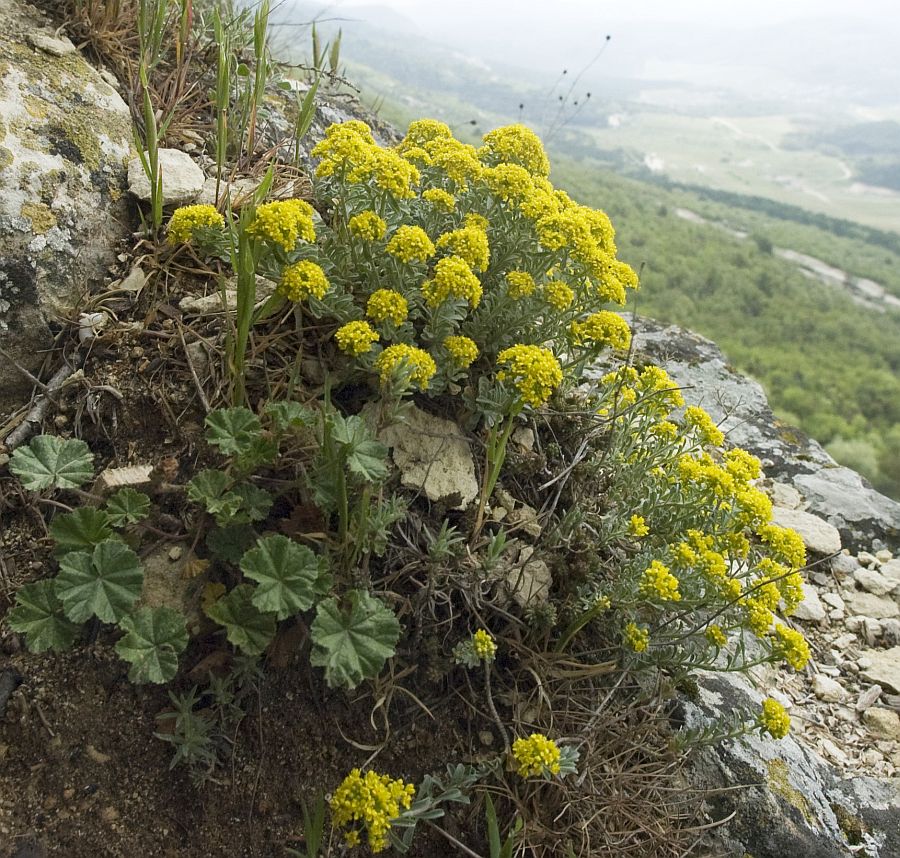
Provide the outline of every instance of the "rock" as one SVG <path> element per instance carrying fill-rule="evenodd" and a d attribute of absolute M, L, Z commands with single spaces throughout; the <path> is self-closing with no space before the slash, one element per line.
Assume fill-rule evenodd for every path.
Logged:
<path fill-rule="evenodd" d="M 877 551 L 875 555 L 877 561 L 882 564 L 889 562 L 893 559 L 893 553 L 886 549 L 882 549 Z"/>
<path fill-rule="evenodd" d="M 870 617 L 865 617 L 862 622 L 861 633 L 866 642 L 870 647 L 874 646 L 875 642 L 882 635 L 882 626 L 879 620 Z"/>
<path fill-rule="evenodd" d="M 164 204 L 171 205 L 184 205 L 193 202 L 203 188 L 205 177 L 202 171 L 188 154 L 176 149 L 162 148 L 158 150 L 160 171 L 162 178 L 162 192 Z M 128 164 L 128 187 L 130 192 L 141 200 L 150 201 L 151 185 L 142 165 L 140 157 L 133 157 Z"/>
<path fill-rule="evenodd" d="M 89 288 L 101 283 L 116 256 L 119 241 L 130 233 L 129 215 L 122 194 L 125 184 L 125 164 L 132 142 L 131 117 L 125 102 L 65 40 L 55 37 L 49 23 L 30 5 L 9 0 L 0 0 L 0 16 L 4 23 L 0 37 L 0 340 L 15 361 L 30 371 L 37 370 L 53 340 L 49 326 L 72 312 Z M 17 406 L 33 387 L 6 358 L 0 364 L 0 415 Z"/>
<path fill-rule="evenodd" d="M 150 483 L 153 470 L 153 465 L 134 465 L 115 468 L 106 468 L 98 477 L 94 484 L 94 491 L 103 494 L 124 487 L 134 487 L 145 486 Z"/>
<path fill-rule="evenodd" d="M 837 579 L 842 581 L 851 576 L 860 567 L 855 558 L 846 553 L 842 553 L 830 559 L 830 567 L 832 572 Z"/>
<path fill-rule="evenodd" d="M 236 311 L 238 304 L 238 294 L 235 280 L 230 280 L 225 283 L 224 291 L 215 291 L 203 296 L 187 295 L 179 301 L 179 308 L 187 314 L 204 316 Z M 263 277 L 257 276 L 256 285 L 256 297 L 255 308 L 261 307 L 276 289 L 276 283 Z"/>
<path fill-rule="evenodd" d="M 550 588 L 552 584 L 552 577 L 549 567 L 543 560 L 533 559 L 520 566 L 509 569 L 506 579 L 513 599 L 522 607 L 532 606 L 548 602 Z"/>
<path fill-rule="evenodd" d="M 873 684 L 867 690 L 860 694 L 855 707 L 858 712 L 863 712 L 875 703 L 881 695 L 882 691 L 881 685 Z"/>
<path fill-rule="evenodd" d="M 900 741 L 900 715 L 888 709 L 872 707 L 865 710 L 862 717 L 870 733 L 877 738 L 893 741 Z"/>
<path fill-rule="evenodd" d="M 536 510 L 526 504 L 520 504 L 508 513 L 506 521 L 511 530 L 520 529 L 527 535 L 536 540 L 541 534 L 542 528 L 538 520 Z"/>
<path fill-rule="evenodd" d="M 769 494 L 774 506 L 791 510 L 798 509 L 802 503 L 802 497 L 798 491 L 791 485 L 783 482 L 774 481 L 768 489 Z"/>
<path fill-rule="evenodd" d="M 204 620 L 200 608 L 201 592 L 206 579 L 204 575 L 191 575 L 187 569 L 193 555 L 187 550 L 179 562 L 172 562 L 169 557 L 170 547 L 163 546 L 153 551 L 143 559 L 144 577 L 139 605 L 143 607 L 168 607 L 178 611 L 185 617 L 187 628 L 191 634 L 196 633 Z"/>
<path fill-rule="evenodd" d="M 777 525 L 795 530 L 801 537 L 808 551 L 821 555 L 828 555 L 840 552 L 841 548 L 841 539 L 840 534 L 834 526 L 816 516 L 799 510 L 774 507 L 772 520 Z"/>
<path fill-rule="evenodd" d="M 836 703 L 842 702 L 847 698 L 848 694 L 842 685 L 834 679 L 820 673 L 813 676 L 812 684 L 814 693 L 817 698 L 826 702 Z"/>
<path fill-rule="evenodd" d="M 868 592 L 879 596 L 883 596 L 893 591 L 900 583 L 887 578 L 877 570 L 861 567 L 854 574 L 854 579 L 859 586 L 864 590 Z"/>
<path fill-rule="evenodd" d="M 897 617 L 900 613 L 900 608 L 895 600 L 889 597 L 884 597 L 861 591 L 853 594 L 848 602 L 848 609 L 855 614 L 878 619 Z"/>
<path fill-rule="evenodd" d="M 529 427 L 518 427 L 512 434 L 511 438 L 512 442 L 520 447 L 524 451 L 530 451 L 534 448 L 535 438 L 534 431 Z"/>
<path fill-rule="evenodd" d="M 896 619 L 886 619 L 881 623 L 882 627 L 882 634 L 887 644 L 892 646 L 900 643 L 900 620 Z"/>
<path fill-rule="evenodd" d="M 880 568 L 880 574 L 886 579 L 900 584 L 900 559 L 895 559 L 883 564 Z"/>
<path fill-rule="evenodd" d="M 871 682 L 876 683 L 893 692 L 900 694 L 900 645 L 886 650 L 873 650 L 868 653 L 869 664 L 862 672 L 863 678 Z"/>
<path fill-rule="evenodd" d="M 797 607 L 792 616 L 797 619 L 805 621 L 816 622 L 820 622 L 826 618 L 826 612 L 819 598 L 818 592 L 814 586 L 804 583 L 803 586 L 804 599 Z"/>
<path fill-rule="evenodd" d="M 89 342 L 97 337 L 108 324 L 110 319 L 107 313 L 103 312 L 81 313 L 78 320 L 78 332 L 79 342 L 83 344 Z"/>
<path fill-rule="evenodd" d="M 867 551 L 860 551 L 857 556 L 858 563 L 866 567 L 872 567 L 876 566 L 878 562 L 876 556 Z"/>
<path fill-rule="evenodd" d="M 220 199 L 225 200 L 226 194 L 230 194 L 232 208 L 237 209 L 249 201 L 259 185 L 259 181 L 251 178 L 237 178 L 232 183 L 224 182 L 220 185 L 219 191 Z M 199 204 L 217 205 L 216 192 L 217 179 L 213 176 L 205 180 L 195 202 Z"/>
<path fill-rule="evenodd" d="M 480 493 L 474 463 L 468 442 L 456 423 L 433 415 L 414 407 L 407 411 L 405 421 L 389 427 L 382 432 L 381 440 L 392 449 L 393 461 L 400 471 L 402 485 L 423 491 L 431 501 L 449 503 L 454 509 L 465 510 Z"/>
<path fill-rule="evenodd" d="M 845 601 L 836 593 L 827 592 L 821 595 L 821 600 L 828 605 L 836 610 L 843 611 L 845 610 Z"/>

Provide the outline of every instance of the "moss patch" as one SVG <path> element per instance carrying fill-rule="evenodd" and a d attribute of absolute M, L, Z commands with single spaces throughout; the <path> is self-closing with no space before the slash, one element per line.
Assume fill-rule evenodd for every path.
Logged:
<path fill-rule="evenodd" d="M 812 811 L 804 795 L 790 784 L 788 766 L 783 760 L 774 759 L 767 762 L 768 778 L 768 784 L 771 791 L 783 799 L 802 813 L 807 822 L 814 822 Z"/>
<path fill-rule="evenodd" d="M 40 235 L 45 233 L 57 225 L 57 219 L 49 207 L 41 203 L 26 202 L 22 204 L 20 211 L 21 215 L 31 221 L 33 234 Z"/>
<path fill-rule="evenodd" d="M 4 170 L 12 164 L 14 160 L 14 156 L 11 150 L 0 145 L 0 171 Z"/>

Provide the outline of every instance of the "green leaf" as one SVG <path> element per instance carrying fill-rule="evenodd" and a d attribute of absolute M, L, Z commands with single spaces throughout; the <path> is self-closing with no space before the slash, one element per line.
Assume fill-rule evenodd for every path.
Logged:
<path fill-rule="evenodd" d="M 271 418 L 276 429 L 283 432 L 291 428 L 305 427 L 314 425 L 316 419 L 315 412 L 295 401 L 275 401 L 266 403 L 265 410 L 266 414 Z"/>
<path fill-rule="evenodd" d="M 121 527 L 129 524 L 133 524 L 146 518 L 150 510 L 150 498 L 145 494 L 128 487 L 121 489 L 107 501 L 106 509 L 113 527 Z"/>
<path fill-rule="evenodd" d="M 212 411 L 206 418 L 206 436 L 208 443 L 219 448 L 222 453 L 228 455 L 240 455 L 248 453 L 262 433 L 262 428 L 259 418 L 251 411 L 243 406 Z"/>
<path fill-rule="evenodd" d="M 184 617 L 177 611 L 169 607 L 161 606 L 154 608 L 141 608 L 133 614 L 123 617 L 119 625 L 126 633 L 115 645 L 116 652 L 122 659 L 131 663 L 129 674 L 130 681 L 137 684 L 149 682 L 160 684 L 173 679 L 178 669 L 178 656 L 187 647 L 188 639 Z"/>
<path fill-rule="evenodd" d="M 44 580 L 22 586 L 16 594 L 16 604 L 7 614 L 6 619 L 10 628 L 26 635 L 27 648 L 32 652 L 38 653 L 50 650 L 60 651 L 68 648 L 72 643 L 79 629 L 78 625 L 70 621 L 64 616 L 63 607 L 55 593 L 55 582 L 51 580 Z"/>
<path fill-rule="evenodd" d="M 249 483 L 240 483 L 234 487 L 233 493 L 239 497 L 241 502 L 238 516 L 234 518 L 238 520 L 244 518 L 250 521 L 260 521 L 265 519 L 269 512 L 273 503 L 273 498 L 271 494 Z"/>
<path fill-rule="evenodd" d="M 10 462 L 10 469 L 22 482 L 26 489 L 38 491 L 48 488 L 70 489 L 80 486 L 93 476 L 93 455 L 85 442 L 77 439 L 64 439 L 57 436 L 42 435 L 34 437 L 27 446 L 20 447 L 13 452 Z"/>
<path fill-rule="evenodd" d="M 241 569 L 246 577 L 258 582 L 252 600 L 254 605 L 262 611 L 275 613 L 279 620 L 310 609 L 321 592 L 319 579 L 326 575 L 324 561 L 316 556 L 308 547 L 300 545 L 281 534 L 261 538 L 255 547 L 245 553 L 240 564 Z"/>
<path fill-rule="evenodd" d="M 58 557 L 71 551 L 80 550 L 91 550 L 97 545 L 107 540 L 115 538 L 109 515 L 105 512 L 91 507 L 81 507 L 70 513 L 57 515 L 50 526 L 49 531 L 57 546 L 55 552 Z"/>
<path fill-rule="evenodd" d="M 252 527 L 246 524 L 235 524 L 223 527 L 217 527 L 209 532 L 206 538 L 206 545 L 217 558 L 233 564 L 238 565 L 245 552 L 252 547 L 257 538 L 257 534 Z"/>
<path fill-rule="evenodd" d="M 388 449 L 385 445 L 375 440 L 371 430 L 362 418 L 356 415 L 345 418 L 338 414 L 333 415 L 332 436 L 337 443 L 345 447 L 347 467 L 368 482 L 373 482 L 385 479 L 388 474 L 386 460 Z"/>
<path fill-rule="evenodd" d="M 248 584 L 241 584 L 220 599 L 207 610 L 207 616 L 225 628 L 229 642 L 249 655 L 259 655 L 264 651 L 274 636 L 276 628 L 276 620 L 273 614 L 260 612 L 252 602 L 255 588 Z"/>
<path fill-rule="evenodd" d="M 401 627 L 393 612 L 379 600 L 362 591 L 353 590 L 347 593 L 348 610 L 342 611 L 336 598 L 330 598 L 318 603 L 316 618 L 311 625 L 311 637 L 314 647 L 309 660 L 313 665 L 324 667 L 326 680 L 330 687 L 342 686 L 353 689 L 364 679 L 375 677 L 381 670 L 387 658 L 393 656 Z"/>
<path fill-rule="evenodd" d="M 224 527 L 236 516 L 242 505 L 242 498 L 236 493 L 230 490 L 232 480 L 225 472 L 214 470 L 204 470 L 197 474 L 187 485 L 187 493 L 190 500 L 202 504 L 211 515 L 215 516 L 217 523 Z"/>
<path fill-rule="evenodd" d="M 60 572 L 55 581 L 57 597 L 62 601 L 66 616 L 75 622 L 84 622 L 95 615 L 104 622 L 118 622 L 127 614 L 140 594 L 143 580 L 143 572 L 137 555 L 120 541 L 109 540 L 94 547 L 93 552 L 75 551 L 66 554 L 60 561 Z"/>

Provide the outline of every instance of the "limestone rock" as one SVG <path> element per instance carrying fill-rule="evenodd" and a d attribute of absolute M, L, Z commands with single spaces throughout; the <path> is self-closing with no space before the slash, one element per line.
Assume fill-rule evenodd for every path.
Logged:
<path fill-rule="evenodd" d="M 866 591 L 875 595 L 882 596 L 886 595 L 896 589 L 900 581 L 895 581 L 887 578 L 878 570 L 862 567 L 854 573 L 854 579 L 859 586 Z"/>
<path fill-rule="evenodd" d="M 863 678 L 871 682 L 876 683 L 893 692 L 900 694 L 900 645 L 886 650 L 873 650 L 868 653 L 869 664 L 862 672 Z"/>
<path fill-rule="evenodd" d="M 118 242 L 130 232 L 127 210 L 122 195 L 125 184 L 125 163 L 131 148 L 131 117 L 124 101 L 67 41 L 56 37 L 50 24 L 31 6 L 11 0 L 0 0 L 0 16 L 4 23 L 0 36 L 0 336 L 4 347 L 24 368 L 35 371 L 51 341 L 48 321 L 69 314 L 88 288 L 101 282 L 115 258 Z M 0 414 L 17 405 L 32 387 L 5 359 L 0 366 Z"/>
<path fill-rule="evenodd" d="M 802 498 L 799 492 L 790 484 L 774 481 L 767 491 L 775 506 L 791 510 L 800 508 L 802 502 Z"/>
<path fill-rule="evenodd" d="M 231 182 L 223 182 L 219 187 L 219 198 L 224 199 L 226 194 L 230 194 L 232 208 L 237 209 L 249 201 L 259 185 L 259 181 L 251 178 L 238 178 Z M 199 193 L 195 200 L 198 204 L 217 205 L 216 191 L 217 183 L 215 175 L 205 180 Z"/>
<path fill-rule="evenodd" d="M 848 554 L 842 553 L 832 558 L 830 562 L 830 567 L 832 572 L 837 579 L 842 581 L 852 575 L 859 568 L 859 564 L 855 558 Z"/>
<path fill-rule="evenodd" d="M 879 571 L 883 577 L 890 581 L 896 582 L 897 585 L 900 585 L 900 559 L 894 559 L 882 565 Z"/>
<path fill-rule="evenodd" d="M 799 510 L 773 507 L 773 522 L 779 526 L 795 530 L 801 537 L 808 551 L 821 555 L 830 555 L 841 551 L 841 539 L 840 534 L 834 526 L 816 516 Z"/>
<path fill-rule="evenodd" d="M 549 567 L 543 560 L 536 559 L 527 561 L 524 565 L 512 567 L 507 574 L 507 582 L 513 599 L 522 607 L 547 602 L 552 581 L 552 577 Z"/>
<path fill-rule="evenodd" d="M 170 557 L 170 545 L 155 550 L 143 559 L 144 579 L 139 605 L 152 608 L 164 606 L 179 611 L 185 618 L 189 632 L 194 633 L 203 622 L 200 606 L 201 593 L 205 579 L 204 575 L 195 576 L 189 573 L 188 563 L 194 562 L 193 555 L 185 549 L 175 562 Z"/>
<path fill-rule="evenodd" d="M 888 709 L 877 707 L 873 707 L 865 710 L 863 714 L 863 721 L 873 736 L 890 741 L 900 741 L 900 715 Z"/>
<path fill-rule="evenodd" d="M 862 591 L 853 594 L 849 600 L 848 605 L 849 610 L 855 614 L 878 619 L 885 619 L 900 616 L 900 607 L 895 600 L 889 597 L 879 596 Z"/>
<path fill-rule="evenodd" d="M 401 472 L 401 481 L 404 486 L 422 490 L 432 502 L 447 502 L 455 509 L 465 509 L 478 496 L 479 488 L 473 459 L 467 440 L 456 423 L 433 415 L 414 407 L 407 412 L 405 422 L 386 428 L 380 439 L 391 448 L 394 462 Z"/>
<path fill-rule="evenodd" d="M 802 586 L 804 595 L 804 599 L 797 607 L 792 616 L 797 619 L 805 621 L 816 622 L 820 622 L 825 619 L 826 612 L 820 600 L 817 589 L 812 585 L 804 583 Z"/>
<path fill-rule="evenodd" d="M 842 702 L 847 698 L 848 694 L 842 685 L 834 679 L 823 674 L 815 674 L 812 681 L 813 691 L 817 698 L 824 701 L 833 703 Z"/>
<path fill-rule="evenodd" d="M 162 178 L 162 195 L 165 204 L 182 205 L 193 202 L 203 189 L 205 177 L 202 171 L 187 153 L 174 149 L 160 148 L 159 153 L 159 165 Z M 128 162 L 128 186 L 131 193 L 142 200 L 149 201 L 151 194 L 151 186 L 139 157 L 135 157 Z"/>

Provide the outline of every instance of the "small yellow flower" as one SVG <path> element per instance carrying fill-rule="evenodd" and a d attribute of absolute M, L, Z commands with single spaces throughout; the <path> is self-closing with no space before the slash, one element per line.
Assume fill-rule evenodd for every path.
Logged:
<path fill-rule="evenodd" d="M 338 346 L 342 352 L 355 357 L 371 351 L 373 343 L 378 342 L 379 334 L 365 321 L 351 321 L 338 329 L 335 336 Z"/>
<path fill-rule="evenodd" d="M 631 341 L 631 331 L 627 322 L 617 313 L 609 311 L 601 311 L 592 314 L 582 321 L 575 321 L 570 324 L 570 332 L 572 340 L 577 346 L 596 347 L 606 346 L 624 351 L 629 348 Z"/>
<path fill-rule="evenodd" d="M 546 177 L 550 171 L 550 164 L 540 139 L 535 133 L 522 124 L 515 124 L 495 129 L 483 136 L 483 145 L 478 154 L 482 161 L 489 164 L 500 163 L 508 163 L 517 164 L 535 176 Z"/>
<path fill-rule="evenodd" d="M 493 194 L 507 202 L 521 202 L 527 199 L 534 191 L 534 183 L 527 170 L 515 164 L 501 164 L 494 167 L 489 167 L 483 170 L 482 177 Z"/>
<path fill-rule="evenodd" d="M 311 296 L 321 299 L 329 287 L 327 278 L 322 268 L 318 265 L 308 260 L 302 260 L 283 269 L 281 280 L 279 284 L 279 291 L 290 300 L 298 302 Z"/>
<path fill-rule="evenodd" d="M 479 629 L 473 634 L 472 641 L 472 646 L 475 653 L 479 658 L 485 661 L 493 661 L 497 650 L 497 646 L 492 636 L 485 629 Z"/>
<path fill-rule="evenodd" d="M 387 223 L 379 216 L 375 212 L 367 210 L 351 217 L 347 224 L 350 232 L 357 237 L 367 241 L 376 241 L 383 238 L 387 229 Z"/>
<path fill-rule="evenodd" d="M 375 360 L 374 366 L 379 372 L 382 384 L 388 384 L 400 366 L 405 366 L 409 374 L 410 381 L 417 385 L 420 390 L 427 390 L 430 380 L 436 372 L 436 365 L 432 357 L 422 349 L 404 344 L 398 344 L 387 347 Z"/>
<path fill-rule="evenodd" d="M 536 286 L 533 277 L 528 272 L 524 271 L 515 270 L 506 273 L 507 293 L 511 299 L 517 300 L 523 297 L 530 296 L 535 290 Z"/>
<path fill-rule="evenodd" d="M 727 638 L 724 632 L 719 625 L 714 624 L 708 627 L 705 633 L 707 640 L 712 644 L 720 648 L 725 646 L 727 643 Z"/>
<path fill-rule="evenodd" d="M 810 657 L 810 648 L 802 633 L 777 623 L 775 630 L 775 647 L 778 653 L 797 671 L 802 670 L 806 665 Z"/>
<path fill-rule="evenodd" d="M 516 771 L 522 778 L 559 774 L 561 754 L 559 748 L 555 742 L 542 734 L 534 733 L 529 738 L 517 738 L 513 743 L 511 752 L 516 765 Z"/>
<path fill-rule="evenodd" d="M 552 306 L 561 311 L 567 309 L 572 303 L 574 299 L 574 292 L 568 285 L 561 281 L 554 280 L 543 285 L 543 296 L 545 301 Z"/>
<path fill-rule="evenodd" d="M 433 279 L 423 284 L 422 290 L 430 307 L 437 307 L 450 297 L 467 300 L 473 309 L 477 307 L 482 297 L 482 287 L 480 281 L 463 258 L 453 255 L 439 260 L 436 264 Z"/>
<path fill-rule="evenodd" d="M 388 243 L 386 248 L 387 252 L 406 263 L 415 261 L 425 262 L 435 254 L 435 246 L 422 228 L 417 226 L 402 225 L 396 231 Z"/>
<path fill-rule="evenodd" d="M 248 228 L 249 233 L 256 235 L 282 247 L 287 253 L 295 248 L 297 241 L 301 239 L 307 242 L 314 242 L 316 237 L 312 218 L 313 207 L 299 198 L 265 203 L 257 207 L 253 219 Z"/>
<path fill-rule="evenodd" d="M 649 630 L 639 627 L 635 622 L 630 622 L 625 626 L 624 634 L 626 643 L 635 653 L 640 653 L 646 650 L 649 644 Z"/>
<path fill-rule="evenodd" d="M 507 367 L 496 375 L 500 381 L 509 379 L 514 383 L 523 402 L 531 405 L 536 408 L 544 404 L 562 381 L 563 375 L 559 362 L 549 349 L 533 345 L 518 344 L 499 352 L 498 363 Z"/>
<path fill-rule="evenodd" d="M 456 203 L 456 198 L 448 192 L 439 188 L 434 188 L 426 190 L 422 194 L 422 198 L 436 207 L 448 212 L 454 211 Z"/>
<path fill-rule="evenodd" d="M 474 341 L 467 337 L 463 336 L 448 336 L 443 343 L 444 347 L 455 364 L 462 369 L 468 368 L 477 358 L 479 353 L 477 346 Z"/>
<path fill-rule="evenodd" d="M 386 289 L 378 289 L 368 299 L 366 312 L 367 316 L 376 322 L 383 322 L 387 320 L 398 326 L 404 323 L 408 316 L 408 303 L 405 297 L 397 291 Z"/>
<path fill-rule="evenodd" d="M 374 854 L 383 851 L 388 845 L 388 836 L 392 822 L 400 816 L 403 810 L 410 808 L 415 792 L 415 786 L 368 770 L 364 776 L 358 768 L 352 770 L 334 792 L 330 802 L 334 826 L 338 828 L 352 826 L 345 834 L 345 842 L 351 846 L 359 844 L 361 827 L 366 829 L 370 849 Z"/>
<path fill-rule="evenodd" d="M 796 531 L 773 524 L 765 524 L 758 528 L 757 532 L 763 543 L 767 545 L 776 558 L 784 562 L 792 569 L 798 569 L 806 564 L 806 551 L 802 539 Z"/>
<path fill-rule="evenodd" d="M 473 270 L 483 271 L 487 268 L 490 256 L 487 234 L 484 230 L 474 226 L 467 226 L 438 236 L 437 248 L 448 248 L 451 253 L 463 259 Z"/>
<path fill-rule="evenodd" d="M 782 705 L 772 698 L 766 698 L 762 704 L 762 710 L 758 718 L 759 727 L 776 739 L 782 739 L 788 734 L 790 727 L 790 718 Z"/>
<path fill-rule="evenodd" d="M 689 406 L 685 411 L 684 420 L 687 425 L 697 430 L 701 444 L 719 446 L 724 442 L 724 435 L 706 411 L 698 406 Z"/>
<path fill-rule="evenodd" d="M 649 528 L 644 517 L 634 513 L 630 518 L 628 530 L 629 535 L 639 538 L 646 536 L 649 532 Z"/>
<path fill-rule="evenodd" d="M 191 205 L 177 208 L 171 217 L 168 227 L 168 241 L 172 244 L 186 243 L 192 240 L 197 230 L 205 228 L 224 228 L 224 217 L 211 205 Z"/>
<path fill-rule="evenodd" d="M 680 601 L 682 597 L 679 591 L 679 581 L 661 561 L 653 560 L 650 565 L 643 573 L 640 590 L 643 595 L 657 598 L 668 601 Z"/>

